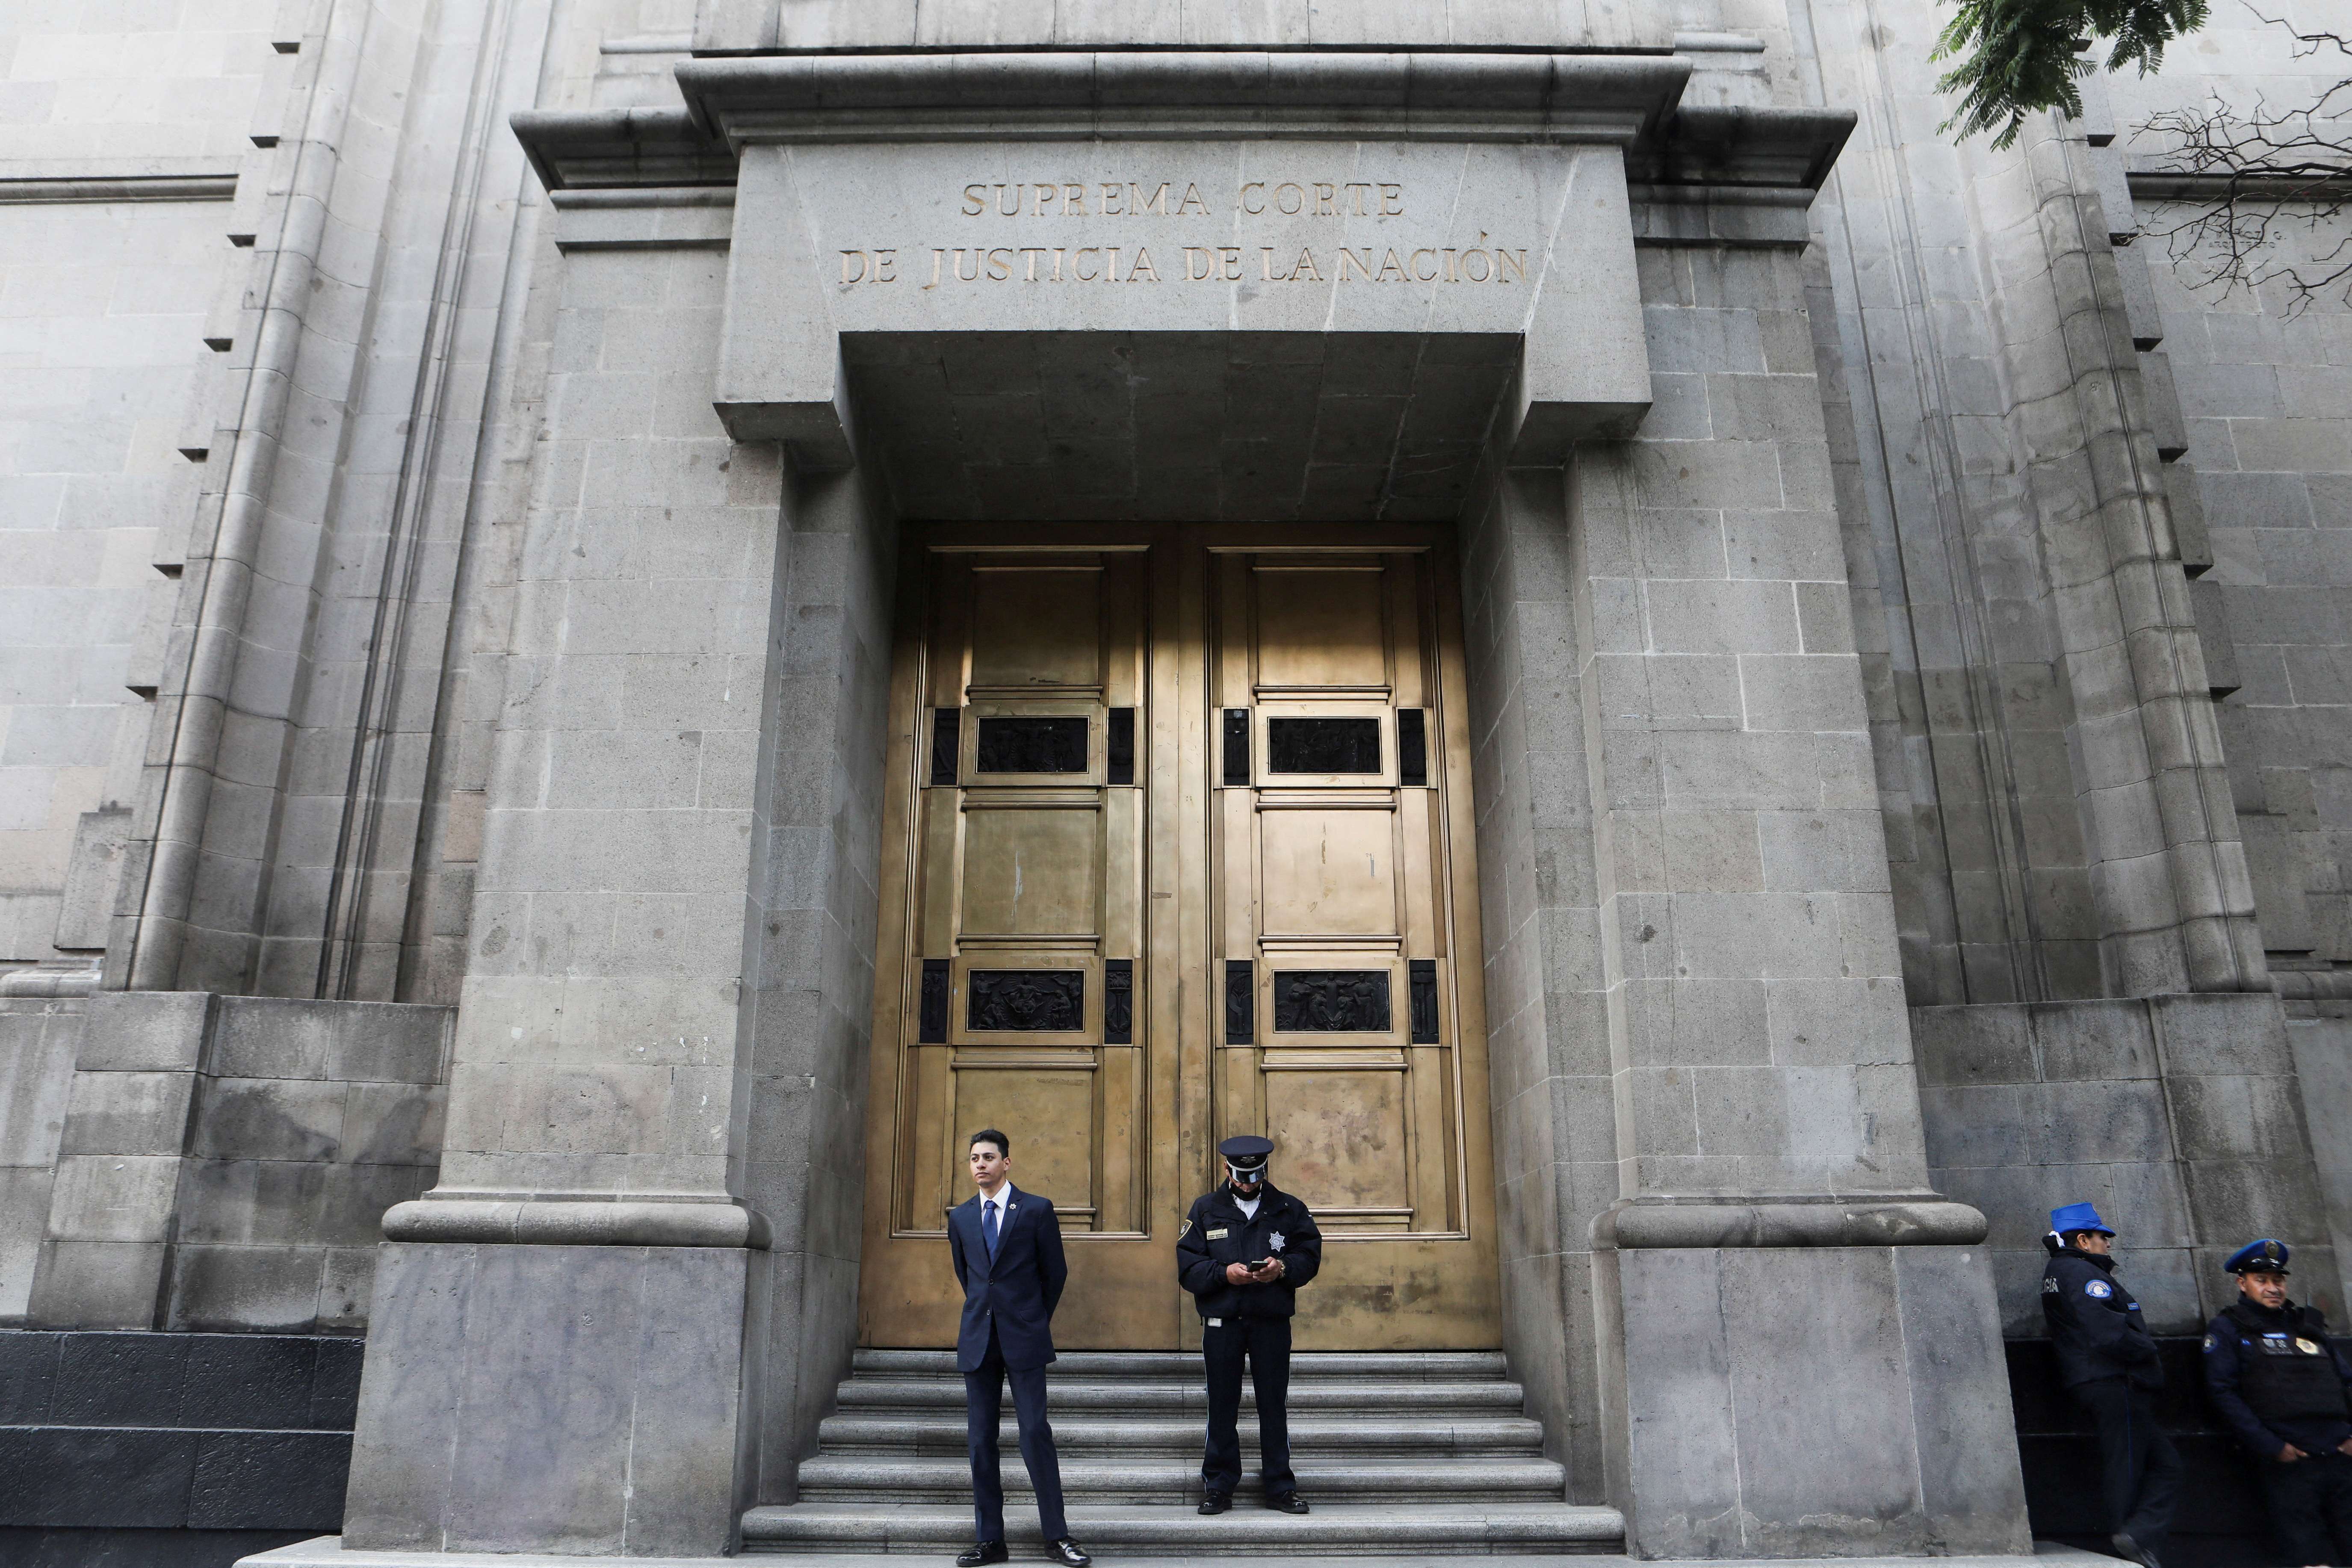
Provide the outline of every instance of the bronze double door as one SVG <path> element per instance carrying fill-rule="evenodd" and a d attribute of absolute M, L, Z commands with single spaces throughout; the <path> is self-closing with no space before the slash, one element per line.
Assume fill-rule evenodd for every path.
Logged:
<path fill-rule="evenodd" d="M 1197 1332 L 1172 1262 L 1189 1202 L 1223 1174 L 1214 1145 L 1241 1131 L 1275 1140 L 1274 1180 L 1311 1205 L 1327 1238 L 1322 1276 L 1303 1299 L 1297 1342 L 1306 1349 L 1481 1348 L 1500 1343 L 1485 1043 L 1457 593 L 1443 536 L 1398 529 L 968 527 L 910 529 L 903 550 L 891 701 L 859 1342 L 903 1348 L 952 1343 L 961 1300 L 943 1240 L 947 1210 L 971 1194 L 963 1161 L 971 1131 L 995 1125 L 1012 1138 L 1015 1185 L 1051 1198 L 1061 1217 L 1072 1277 L 1054 1327 L 1062 1348 L 1172 1349 Z"/>

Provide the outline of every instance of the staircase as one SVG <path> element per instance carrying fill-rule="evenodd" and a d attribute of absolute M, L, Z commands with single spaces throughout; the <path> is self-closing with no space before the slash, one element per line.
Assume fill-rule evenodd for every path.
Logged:
<path fill-rule="evenodd" d="M 1542 1425 L 1523 1414 L 1523 1393 L 1496 1352 L 1300 1354 L 1294 1357 L 1289 1403 L 1294 1468 L 1314 1511 L 1299 1517 L 1263 1510 L 1256 1465 L 1256 1423 L 1246 1387 L 1241 1425 L 1245 1474 L 1231 1513 L 1197 1516 L 1206 1397 L 1197 1352 L 1065 1352 L 1051 1369 L 1049 1402 L 1072 1532 L 1097 1555 L 1188 1555 L 1242 1550 L 1333 1555 L 1621 1552 L 1623 1523 L 1615 1510 L 1564 1503 L 1564 1469 L 1542 1455 Z M 800 1465 L 798 1504 L 753 1508 L 743 1518 L 746 1552 L 954 1552 L 973 1537 L 962 1384 L 950 1351 L 860 1351 L 819 1434 L 819 1452 Z M 1002 1438 L 1009 1542 L 1016 1558 L 1043 1556 L 1028 1478 L 1020 1461 L 1008 1391 Z"/>

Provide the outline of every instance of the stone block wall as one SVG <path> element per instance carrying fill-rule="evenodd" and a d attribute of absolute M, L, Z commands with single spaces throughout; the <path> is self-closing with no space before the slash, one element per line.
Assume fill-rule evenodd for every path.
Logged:
<path fill-rule="evenodd" d="M 2244 994 L 1916 1009 L 1913 1016 L 1932 1172 L 1938 1188 L 1987 1215 L 2005 1334 L 2037 1338 L 2044 1331 L 2038 1295 L 2048 1211 L 2068 1202 L 2091 1201 L 2119 1232 L 2124 1270 L 2154 1332 L 2196 1334 L 2233 1295 L 2219 1264 L 2246 1241 L 2263 1235 L 2291 1237 L 2297 1249 L 2297 1293 L 2340 1317 L 2343 1303 L 2326 1202 L 2313 1171 L 2312 1142 L 2284 1015 L 2275 997 Z"/>
<path fill-rule="evenodd" d="M 2148 178 L 2167 164 L 2168 134 L 2149 122 L 2168 111 L 2262 103 L 2274 111 L 2309 103 L 2346 73 L 2344 58 L 2330 47 L 2305 48 L 2259 8 L 2217 12 L 2198 37 L 2195 70 L 2114 78 L 2109 124 L 2131 194 L 2116 227 L 2138 233 L 2130 251 L 2150 276 L 2153 309 L 2178 395 L 2187 453 L 2210 544 L 2200 586 L 2210 586 L 2221 617 L 2213 632 L 2231 644 L 2239 689 L 2220 703 L 2231 787 L 2255 884 L 2265 946 L 2280 969 L 2340 970 L 2352 965 L 2352 889 L 2343 875 L 2352 831 L 2352 304 L 2340 285 L 2302 300 L 2281 280 L 2235 289 L 2213 283 L 2215 255 L 2183 230 L 2204 204 L 2169 200 Z M 2259 263 L 2274 268 L 2326 255 L 2352 233 L 2352 219 L 2293 205 Z"/>
<path fill-rule="evenodd" d="M 0 971 L 37 963 L 95 963 L 114 901 L 110 846 L 121 834 L 79 847 L 89 886 L 66 908 L 79 842 L 119 826 L 136 794 L 138 761 L 164 650 L 160 622 L 184 549 L 167 520 L 194 504 L 194 470 L 180 451 L 185 416 L 215 356 L 199 342 L 229 258 L 226 176 L 208 200 L 0 204 Z M 0 195 L 20 161 L 0 154 Z"/>
<path fill-rule="evenodd" d="M 227 241 L 236 175 L 254 147 L 247 134 L 277 6 L 257 0 L 184 14 L 165 8 L 93 8 L 67 0 L 23 0 L 0 21 L 0 973 L 36 963 L 83 967 L 103 945 L 111 900 L 115 809 L 135 799 L 137 765 L 164 648 L 162 629 L 197 489 L 187 419 L 219 357 L 201 340 L 235 252 Z"/>
<path fill-rule="evenodd" d="M 68 1080 L 37 1262 L 20 1320 L 38 1326 L 350 1332 L 364 1330 L 383 1212 L 430 1186 L 440 1155 L 440 1109 L 451 1015 L 444 1008 L 214 996 L 204 993 L 110 993 L 88 1003 Z"/>
<path fill-rule="evenodd" d="M 84 1024 L 81 1000 L 0 999 L 0 1326 L 22 1323 L 27 1311 L 55 1183 L 56 1166 Z"/>
<path fill-rule="evenodd" d="M 245 1335 L 21 1331 L 0 1331 L 0 1466 L 10 1480 L 0 1491 L 0 1553 L 20 1562 L 192 1562 L 198 1548 L 261 1550 L 299 1532 L 332 1531 L 341 1523 L 362 1360 L 354 1340 Z M 261 1541 L 238 1532 L 287 1532 Z"/>

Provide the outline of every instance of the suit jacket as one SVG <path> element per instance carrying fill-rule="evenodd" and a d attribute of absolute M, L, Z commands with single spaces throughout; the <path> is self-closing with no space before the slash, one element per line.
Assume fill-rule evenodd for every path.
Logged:
<path fill-rule="evenodd" d="M 948 1231 L 953 1266 L 965 1297 L 957 1347 L 957 1365 L 963 1372 L 978 1371 L 986 1356 L 992 1325 L 1007 1368 L 1017 1371 L 1041 1367 L 1055 1360 L 1049 1322 L 1066 1282 L 1067 1271 L 1058 1222 L 1049 1199 L 1016 1190 L 1009 1182 L 999 1194 L 1008 1205 L 1000 1216 L 999 1247 L 992 1263 L 982 1235 L 982 1201 L 977 1194 L 950 1212 Z"/>

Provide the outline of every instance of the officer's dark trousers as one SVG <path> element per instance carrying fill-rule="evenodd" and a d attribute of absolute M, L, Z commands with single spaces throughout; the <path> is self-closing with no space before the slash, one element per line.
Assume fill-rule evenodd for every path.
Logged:
<path fill-rule="evenodd" d="M 2137 1544 L 2160 1554 L 2172 1521 L 2183 1470 L 2176 1450 L 2157 1425 L 2151 1393 L 2128 1387 L 2124 1378 L 2106 1378 L 2074 1386 L 2070 1393 L 2094 1417 L 2101 1452 L 2105 1493 L 2111 1531 L 2129 1534 Z"/>
<path fill-rule="evenodd" d="M 1040 1520 L 1045 1540 L 1055 1541 L 1067 1536 L 1056 1448 L 1046 1414 L 1046 1372 L 1043 1366 L 1021 1371 L 1006 1367 L 993 1330 L 982 1368 L 964 1373 L 967 1397 L 968 1437 L 974 1493 L 977 1541 L 996 1542 L 1005 1539 L 999 1435 L 1003 1382 L 1009 1378 L 1013 1390 L 1021 1456 L 1036 1493 Z"/>
<path fill-rule="evenodd" d="M 2331 1452 L 2287 1464 L 2273 1459 L 2258 1461 L 2261 1486 L 2286 1563 L 2298 1566 L 2320 1564 L 2352 1565 L 2352 1458 Z"/>
<path fill-rule="evenodd" d="M 1228 1319 L 1215 1326 L 1202 1325 L 1209 1410 L 1202 1479 L 1207 1492 L 1230 1494 L 1236 1489 L 1242 1473 L 1237 1424 L 1244 1356 L 1248 1364 L 1259 1422 L 1261 1469 L 1267 1496 L 1278 1497 L 1297 1489 L 1291 1465 L 1286 1415 L 1286 1397 L 1292 1335 L 1289 1319 Z"/>

